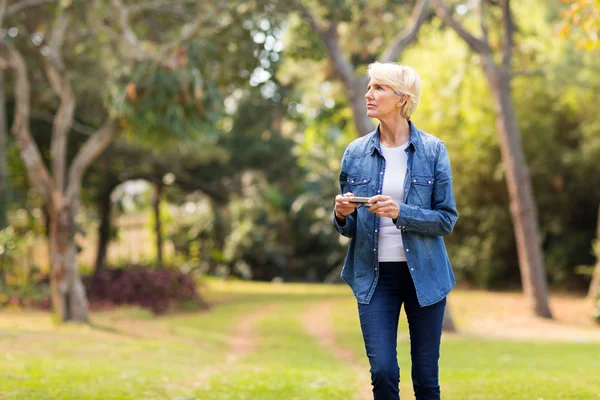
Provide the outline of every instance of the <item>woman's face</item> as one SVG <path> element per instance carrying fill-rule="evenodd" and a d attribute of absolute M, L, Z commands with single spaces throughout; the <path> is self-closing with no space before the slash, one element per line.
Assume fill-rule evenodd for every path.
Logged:
<path fill-rule="evenodd" d="M 368 85 L 368 90 L 365 96 L 367 108 L 367 116 L 371 118 L 381 119 L 387 116 L 396 116 L 400 109 L 399 108 L 405 100 L 394 92 L 389 86 L 376 83 L 371 80 Z"/>

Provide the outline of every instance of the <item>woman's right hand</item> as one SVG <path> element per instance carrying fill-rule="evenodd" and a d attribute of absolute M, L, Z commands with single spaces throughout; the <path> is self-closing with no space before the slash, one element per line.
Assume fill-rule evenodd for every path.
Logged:
<path fill-rule="evenodd" d="M 335 199 L 334 210 L 336 217 L 341 220 L 345 220 L 346 216 L 354 212 L 359 204 L 350 202 L 348 200 L 349 197 L 354 197 L 354 193 L 349 192 L 343 195 L 337 195 Z"/>

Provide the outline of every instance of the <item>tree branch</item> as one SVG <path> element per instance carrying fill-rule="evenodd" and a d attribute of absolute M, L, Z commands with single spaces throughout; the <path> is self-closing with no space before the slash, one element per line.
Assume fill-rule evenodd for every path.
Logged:
<path fill-rule="evenodd" d="M 510 67 L 512 55 L 514 26 L 512 16 L 510 9 L 510 4 L 509 0 L 502 0 L 501 3 L 502 13 L 503 15 L 504 33 L 503 59 L 502 64 L 506 73 L 510 75 Z"/>
<path fill-rule="evenodd" d="M 68 184 L 65 196 L 65 202 L 68 204 L 78 197 L 80 192 L 82 178 L 84 173 L 87 168 L 109 145 L 118 133 L 119 120 L 110 120 L 87 140 L 75 157 L 70 167 L 69 172 Z"/>
<path fill-rule="evenodd" d="M 25 62 L 19 51 L 14 47 L 4 42 L 0 44 L 0 48 L 8 53 L 8 60 L 5 60 L 3 67 L 11 66 L 15 74 L 15 88 L 14 92 L 15 100 L 15 108 L 13 124 L 11 131 L 17 140 L 29 179 L 32 184 L 48 205 L 52 204 L 54 187 L 49 172 L 44 163 L 39 150 L 31 134 L 29 125 L 30 121 L 30 83 Z"/>
<path fill-rule="evenodd" d="M 180 36 L 176 39 L 172 41 L 161 45 L 152 46 L 158 48 L 158 51 L 152 53 L 145 50 L 130 24 L 129 17 L 133 11 L 138 12 L 142 11 L 147 7 L 159 4 L 168 4 L 167 2 L 158 0 L 126 7 L 121 0 L 111 0 L 111 4 L 117 15 L 118 22 L 121 32 L 122 41 L 127 44 L 133 53 L 126 55 L 138 61 L 151 59 L 161 63 L 166 59 L 171 51 L 182 43 L 191 39 L 198 31 L 202 26 L 203 22 L 216 17 L 215 13 L 204 12 L 202 5 L 203 1 L 196 1 L 197 7 L 193 21 L 184 25 L 181 29 Z"/>
<path fill-rule="evenodd" d="M 183 42 L 190 40 L 198 31 L 202 25 L 203 20 L 207 20 L 214 17 L 213 13 L 204 13 L 201 6 L 201 2 L 198 0 L 196 12 L 194 20 L 190 23 L 185 25 L 181 28 L 180 37 L 162 46 L 158 56 L 158 60 L 164 60 L 171 51 L 178 46 Z"/>
<path fill-rule="evenodd" d="M 511 72 L 510 75 L 511 78 L 522 76 L 546 76 L 547 72 L 541 69 L 537 70 L 520 70 Z"/>
<path fill-rule="evenodd" d="M 63 75 L 65 68 L 62 55 L 62 49 L 67 28 L 69 23 L 69 19 L 63 7 L 59 4 L 57 15 L 53 24 L 47 45 L 51 53 L 43 58 L 46 72 L 50 85 L 54 92 L 59 96 L 61 96 L 64 76 Z"/>
<path fill-rule="evenodd" d="M 479 0 L 477 9 L 479 18 L 480 25 L 482 33 L 483 41 L 490 43 L 489 42 L 488 27 L 485 19 L 484 2 L 486 0 Z"/>
<path fill-rule="evenodd" d="M 337 23 L 333 20 L 327 30 L 320 26 L 315 17 L 302 0 L 296 0 L 295 3 L 298 10 L 304 18 L 311 26 L 314 32 L 318 34 L 328 50 L 329 55 L 333 62 L 336 70 L 342 79 L 347 88 L 352 88 L 356 80 L 356 76 L 354 73 L 354 68 L 344 55 L 341 48 L 340 49 L 337 33 Z"/>
<path fill-rule="evenodd" d="M 410 18 L 405 28 L 393 38 L 387 49 L 383 52 L 382 60 L 385 62 L 396 62 L 400 55 L 409 44 L 414 41 L 421 26 L 425 20 L 428 14 L 428 9 L 430 0 L 418 0 L 414 7 Z"/>
<path fill-rule="evenodd" d="M 45 69 L 51 86 L 60 99 L 59 107 L 53 121 L 53 131 L 51 143 L 51 153 L 52 171 L 55 185 L 55 189 L 62 193 L 64 186 L 67 158 L 67 148 L 68 136 L 71 129 L 75 111 L 76 99 L 67 74 L 65 68 L 62 55 L 62 50 L 69 21 L 69 17 L 62 3 L 58 5 L 57 14 L 49 36 L 48 45 L 51 51 L 49 55 L 44 58 Z"/>
<path fill-rule="evenodd" d="M 87 136 L 92 136 L 96 131 L 95 129 L 80 123 L 73 121 L 72 128 L 73 131 Z M 54 115 L 50 113 L 36 110 L 35 109 L 31 111 L 31 116 L 35 119 L 51 123 L 54 121 Z"/>
<path fill-rule="evenodd" d="M 6 15 L 9 16 L 13 15 L 17 13 L 26 8 L 39 5 L 42 5 L 46 3 L 50 3 L 56 1 L 54 0 L 24 0 L 17 3 L 8 6 Z"/>
<path fill-rule="evenodd" d="M 0 27 L 3 27 L 4 25 L 4 19 L 7 13 L 7 10 L 8 0 L 1 0 L 0 3 Z"/>
<path fill-rule="evenodd" d="M 485 42 L 468 33 L 460 23 L 453 18 L 449 10 L 442 4 L 442 0 L 431 0 L 433 6 L 439 18 L 443 20 L 445 24 L 452 28 L 469 46 L 471 49 L 479 54 L 491 53 L 491 49 L 488 42 Z"/>
<path fill-rule="evenodd" d="M 116 12 L 118 24 L 122 32 L 122 39 L 128 46 L 133 51 L 129 56 L 137 60 L 142 60 L 148 58 L 148 54 L 142 49 L 138 38 L 129 23 L 129 13 L 127 7 L 123 4 L 121 0 L 111 0 L 111 3 Z"/>

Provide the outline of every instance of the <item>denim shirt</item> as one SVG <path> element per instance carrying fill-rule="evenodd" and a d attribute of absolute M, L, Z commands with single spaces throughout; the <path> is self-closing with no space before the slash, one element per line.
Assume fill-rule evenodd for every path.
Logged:
<path fill-rule="evenodd" d="M 455 284 L 455 279 L 442 236 L 451 234 L 458 217 L 453 191 L 451 165 L 445 145 L 441 140 L 418 129 L 409 120 L 410 130 L 409 144 L 406 150 L 408 158 L 404 190 L 404 200 L 400 205 L 400 215 L 394 223 L 401 233 L 408 265 L 415 287 L 419 303 L 422 307 L 431 305 L 445 298 Z M 351 287 L 358 303 L 369 304 L 379 279 L 378 256 L 379 217 L 365 207 L 359 206 L 353 213 L 347 216 L 344 225 L 340 225 L 333 214 L 333 224 L 339 233 L 351 239 L 341 277 Z M 352 192 L 356 196 L 370 197 L 381 194 L 386 164 L 380 146 L 380 134 L 378 126 L 375 131 L 350 143 L 344 152 L 339 179 L 342 193 Z"/>

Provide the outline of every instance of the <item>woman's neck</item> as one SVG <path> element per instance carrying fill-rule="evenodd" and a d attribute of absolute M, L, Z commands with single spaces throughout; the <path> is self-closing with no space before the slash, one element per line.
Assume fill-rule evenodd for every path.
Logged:
<path fill-rule="evenodd" d="M 380 142 L 387 147 L 396 147 L 400 146 L 408 141 L 410 137 L 410 126 L 407 120 L 401 117 L 394 120 L 380 120 Z"/>

